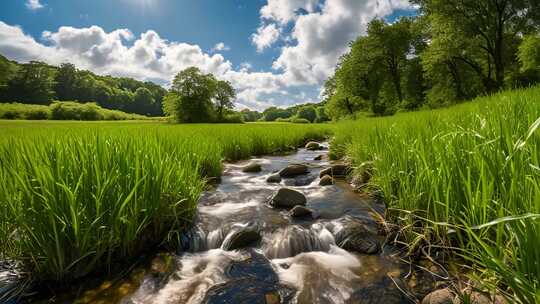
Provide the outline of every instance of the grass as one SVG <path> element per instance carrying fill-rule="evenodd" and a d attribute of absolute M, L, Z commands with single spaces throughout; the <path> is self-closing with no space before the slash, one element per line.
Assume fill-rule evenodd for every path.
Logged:
<path fill-rule="evenodd" d="M 88 120 L 92 121 L 99 120 L 135 120 L 148 119 L 148 117 L 142 115 L 126 113 L 118 110 L 112 110 L 103 108 L 95 103 L 84 103 L 63 101 L 65 102 L 54 102 L 50 105 L 41 105 L 14 103 L 0 103 L 0 119 L 14 119 L 37 120 L 45 120 L 49 119 L 60 120 Z"/>
<path fill-rule="evenodd" d="M 387 203 L 391 209 L 391 218 L 403 227 L 403 238 L 411 252 L 423 251 L 429 254 L 434 251 L 449 250 L 461 256 L 474 271 L 470 272 L 489 289 L 497 288 L 511 299 L 512 303 L 540 303 L 540 130 L 540 87 L 501 93 L 447 109 L 400 114 L 393 117 L 366 119 L 338 124 L 331 153 L 337 157 L 345 155 L 352 159 L 360 171 L 369 164 L 375 168 L 370 187 L 379 187 L 385 194 Z"/>
<path fill-rule="evenodd" d="M 126 122 L 0 121 L 0 240 L 0 250 L 5 258 L 22 261 L 34 280 L 41 281 L 68 282 L 97 271 L 106 272 L 118 261 L 130 259 L 145 251 L 173 240 L 191 220 L 200 194 L 208 178 L 221 175 L 222 160 L 237 160 L 253 155 L 288 150 L 301 144 L 307 139 L 322 138 L 329 130 L 329 126 L 271 124 L 175 125 L 153 122 Z"/>

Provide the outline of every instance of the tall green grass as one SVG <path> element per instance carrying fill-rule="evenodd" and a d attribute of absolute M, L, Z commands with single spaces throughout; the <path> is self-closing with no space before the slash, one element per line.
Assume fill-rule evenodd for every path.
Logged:
<path fill-rule="evenodd" d="M 237 160 L 251 155 L 283 151 L 299 145 L 309 138 L 321 138 L 329 131 L 327 126 L 301 126 L 276 124 L 210 125 L 174 125 L 145 122 L 46 122 L 0 121 L 0 257 L 21 260 L 36 280 L 68 281 L 98 271 L 107 271 L 117 261 L 130 259 L 172 239 L 188 225 L 196 209 L 197 200 L 208 178 L 221 175 L 222 160 Z"/>
<path fill-rule="evenodd" d="M 338 124 L 332 154 L 339 156 L 348 155 L 360 169 L 366 161 L 372 163 L 375 169 L 371 183 L 384 191 L 393 219 L 404 227 L 404 237 L 411 251 L 423 250 L 427 252 L 440 246 L 455 247 L 454 251 L 473 264 L 475 274 L 490 288 L 498 288 L 515 302 L 526 303 L 540 303 L 540 132 L 540 87 L 503 93 L 443 110 L 401 114 L 394 117 L 366 119 Z"/>

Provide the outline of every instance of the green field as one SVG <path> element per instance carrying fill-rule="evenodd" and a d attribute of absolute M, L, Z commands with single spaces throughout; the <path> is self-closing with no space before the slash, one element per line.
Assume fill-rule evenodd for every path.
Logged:
<path fill-rule="evenodd" d="M 168 241 L 174 241 L 177 233 L 191 221 L 199 196 L 208 178 L 220 176 L 223 160 L 238 160 L 253 155 L 287 151 L 304 143 L 306 138 L 321 139 L 330 129 L 323 125 L 261 124 L 231 125 L 176 125 L 152 122 L 116 122 L 0 121 L 0 236 L 2 240 L 0 251 L 9 257 L 24 261 L 34 278 L 61 281 L 80 277 L 97 270 L 105 270 L 117 260 L 135 257 L 139 253 Z"/>
<path fill-rule="evenodd" d="M 287 151 L 304 143 L 308 139 L 319 139 L 333 132 L 332 156 L 350 158 L 360 174 L 369 167 L 374 176 L 366 189 L 383 191 L 389 208 L 389 220 L 399 225 L 399 240 L 405 243 L 410 252 L 432 255 L 441 252 L 471 269 L 468 273 L 490 288 L 498 288 L 502 293 L 523 303 L 534 303 L 540 300 L 540 136 L 537 129 L 540 123 L 540 87 L 498 94 L 446 109 L 398 114 L 392 117 L 372 118 L 328 124 L 290 124 L 284 123 L 175 125 L 166 123 L 133 121 L 117 122 L 0 121 L 0 227 L 1 251 L 11 257 L 24 261 L 37 279 L 67 280 L 84 276 L 93 271 L 105 269 L 119 259 L 130 258 L 151 246 L 174 241 L 193 216 L 197 200 L 208 178 L 220 176 L 223 160 L 239 160 L 255 155 Z"/>

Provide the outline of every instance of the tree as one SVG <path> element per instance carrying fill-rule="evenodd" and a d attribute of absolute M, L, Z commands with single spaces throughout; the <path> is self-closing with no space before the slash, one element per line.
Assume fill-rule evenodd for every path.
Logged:
<path fill-rule="evenodd" d="M 521 45 L 519 46 L 518 57 L 520 64 L 520 68 L 522 72 L 531 71 L 540 71 L 540 37 L 538 34 L 534 34 L 525 37 Z"/>
<path fill-rule="evenodd" d="M 131 107 L 133 112 L 139 113 L 143 113 L 147 114 L 152 111 L 152 107 L 155 102 L 155 101 L 151 93 L 147 88 L 143 87 L 138 87 L 140 88 L 137 88 L 134 95 L 133 96 L 133 102 Z"/>
<path fill-rule="evenodd" d="M 400 103 L 403 101 L 403 92 L 401 84 L 401 73 L 407 61 L 407 57 L 411 49 L 412 37 L 410 29 L 411 23 L 410 19 L 406 18 L 402 18 L 397 22 L 393 24 L 388 24 L 381 20 L 376 19 L 370 22 L 368 26 L 368 36 L 371 42 L 371 46 L 370 51 L 373 52 L 378 64 L 384 67 L 385 71 L 394 87 L 397 98 Z"/>
<path fill-rule="evenodd" d="M 428 15 L 434 28 L 445 27 L 452 32 L 453 37 L 438 37 L 439 33 L 432 38 L 441 39 L 450 44 L 454 45 L 453 50 L 448 57 L 466 64 L 478 74 L 484 84 L 486 91 L 491 92 L 502 88 L 504 84 L 505 72 L 513 60 L 512 52 L 509 52 L 510 42 L 518 36 L 528 32 L 539 24 L 538 12 L 540 8 L 540 2 L 536 0 L 414 0 L 415 3 L 420 4 L 421 10 Z M 460 44 L 465 48 L 456 48 Z"/>
<path fill-rule="evenodd" d="M 56 93 L 57 99 L 61 101 L 73 100 L 77 100 L 75 92 L 77 91 L 78 75 L 76 68 L 73 64 L 69 63 L 63 63 L 59 67 L 55 77 L 55 84 L 54 89 Z"/>
<path fill-rule="evenodd" d="M 241 111 L 240 112 L 243 116 L 244 121 L 249 122 L 253 122 L 258 120 L 262 117 L 262 113 L 261 113 L 257 111 L 252 111 L 248 109 L 244 109 Z"/>
<path fill-rule="evenodd" d="M 330 120 L 327 114 L 324 106 L 321 106 L 316 108 L 317 117 L 315 121 L 316 123 L 320 123 L 325 122 Z"/>
<path fill-rule="evenodd" d="M 296 116 L 299 118 L 302 118 L 307 120 L 310 122 L 314 122 L 317 117 L 317 113 L 314 107 L 312 106 L 302 106 L 298 111 Z"/>
<path fill-rule="evenodd" d="M 266 121 L 274 121 L 279 118 L 286 119 L 286 118 L 290 118 L 293 114 L 291 110 L 278 108 L 276 107 L 271 107 L 266 109 L 263 113 L 263 119 Z"/>
<path fill-rule="evenodd" d="M 216 79 L 211 75 L 203 74 L 197 67 L 190 67 L 178 73 L 173 80 L 171 88 L 165 98 L 164 103 L 164 112 L 172 117 L 178 122 L 190 123 L 203 122 L 208 122 L 212 120 L 212 105 L 211 100 L 214 96 Z"/>
<path fill-rule="evenodd" d="M 236 93 L 230 82 L 226 81 L 221 81 L 217 80 L 215 86 L 215 104 L 217 111 L 217 116 L 219 121 L 223 120 L 223 114 L 224 110 L 229 109 L 229 110 L 234 108 L 234 104 L 233 102 L 236 97 Z"/>
<path fill-rule="evenodd" d="M 13 99 L 10 101 L 18 101 L 27 103 L 44 104 L 49 104 L 54 97 L 53 84 L 53 76 L 50 67 L 44 63 L 35 61 L 31 61 L 30 63 L 21 65 L 15 77 L 8 82 L 8 98 Z"/>

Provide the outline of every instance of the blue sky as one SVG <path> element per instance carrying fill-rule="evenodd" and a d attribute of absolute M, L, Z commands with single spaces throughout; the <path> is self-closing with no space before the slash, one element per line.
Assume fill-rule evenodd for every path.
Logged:
<path fill-rule="evenodd" d="M 319 100 L 319 92 L 324 79 L 330 75 L 337 60 L 348 48 L 348 42 L 364 32 L 366 23 L 373 18 L 381 17 L 391 21 L 401 16 L 414 14 L 414 10 L 406 0 L 165 0 L 19 0 L 15 1 L 3 1 L 0 5 L 0 53 L 11 59 L 21 61 L 40 60 L 55 64 L 67 61 L 100 74 L 110 74 L 154 81 L 166 86 L 175 73 L 188 66 L 194 65 L 231 82 L 238 92 L 237 107 L 260 109 L 273 105 L 282 106 Z"/>

